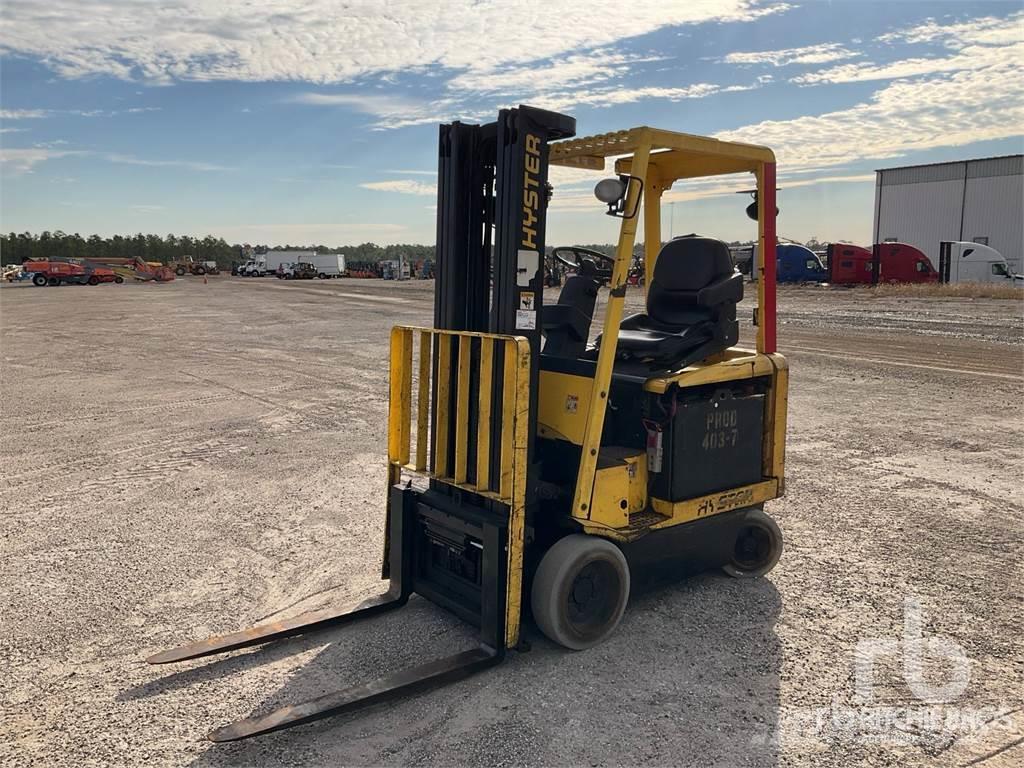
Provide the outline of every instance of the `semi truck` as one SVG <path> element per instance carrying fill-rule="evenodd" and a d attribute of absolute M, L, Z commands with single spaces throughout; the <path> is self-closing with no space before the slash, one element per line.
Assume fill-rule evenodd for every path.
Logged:
<path fill-rule="evenodd" d="M 844 243 L 833 243 L 828 246 L 828 281 L 833 284 L 919 283 L 938 282 L 938 274 L 929 258 L 917 248 L 905 243 L 887 242 L 876 244 L 870 249 Z"/>
<path fill-rule="evenodd" d="M 301 261 L 305 261 L 313 254 L 309 252 L 285 251 L 268 251 L 267 253 L 255 256 L 240 266 L 238 270 L 238 275 L 246 277 L 263 277 L 269 275 L 276 275 L 279 270 Z"/>
<path fill-rule="evenodd" d="M 776 248 L 776 277 L 778 283 L 824 282 L 828 279 L 828 273 L 819 256 L 808 248 L 802 245 L 794 243 L 777 243 Z M 758 251 L 757 246 L 751 248 L 752 259 L 756 262 Z M 752 280 L 757 281 L 759 277 L 756 270 L 751 270 L 750 275 Z"/>
<path fill-rule="evenodd" d="M 324 279 L 343 276 L 345 272 L 345 257 L 340 254 L 323 254 L 319 255 L 311 251 L 269 251 L 264 254 L 254 256 L 241 265 L 236 274 L 247 277 L 263 277 L 269 275 L 276 275 L 293 264 L 302 263 L 313 264 L 317 269 L 317 277 Z"/>
<path fill-rule="evenodd" d="M 778 283 L 795 282 L 820 282 L 827 279 L 827 273 L 818 256 L 812 251 L 804 246 L 791 243 L 781 243 L 776 246 L 777 262 L 777 279 Z"/>
<path fill-rule="evenodd" d="M 941 241 L 940 248 L 938 279 L 943 283 L 971 282 L 1024 284 L 1024 276 L 1016 274 L 1011 270 L 1005 257 L 992 247 L 980 243 L 961 241 Z"/>

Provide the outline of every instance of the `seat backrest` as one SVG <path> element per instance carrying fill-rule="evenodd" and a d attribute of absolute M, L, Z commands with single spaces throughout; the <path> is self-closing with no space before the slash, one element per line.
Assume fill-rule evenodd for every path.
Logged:
<path fill-rule="evenodd" d="M 559 293 L 557 304 L 574 307 L 590 320 L 593 316 L 599 285 L 598 281 L 589 275 L 578 274 L 568 277 Z"/>
<path fill-rule="evenodd" d="M 688 235 L 671 239 L 662 247 L 656 262 L 653 276 L 647 292 L 647 315 L 657 322 L 669 325 L 678 325 L 693 322 L 694 312 L 697 307 L 697 295 L 700 290 L 732 276 L 734 268 L 728 247 L 723 241 L 696 235 Z"/>

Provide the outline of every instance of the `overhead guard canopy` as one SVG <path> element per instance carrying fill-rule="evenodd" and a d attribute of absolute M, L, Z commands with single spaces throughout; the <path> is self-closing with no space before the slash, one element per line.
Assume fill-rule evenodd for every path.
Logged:
<path fill-rule="evenodd" d="M 605 158 L 620 157 L 615 166 L 616 173 L 630 173 L 631 163 L 631 155 L 643 144 L 651 147 L 649 166 L 657 169 L 657 176 L 667 188 L 673 180 L 745 172 L 756 172 L 762 163 L 775 163 L 774 153 L 766 147 L 650 128 L 643 126 L 626 130 L 555 142 L 550 145 L 550 164 L 598 171 L 605 170 Z"/>

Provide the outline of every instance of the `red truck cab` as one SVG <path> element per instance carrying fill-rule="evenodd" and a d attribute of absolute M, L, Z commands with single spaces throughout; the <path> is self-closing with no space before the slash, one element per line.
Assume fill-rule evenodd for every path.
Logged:
<path fill-rule="evenodd" d="M 894 283 L 931 283 L 938 282 L 939 276 L 934 266 L 925 254 L 913 246 L 903 243 L 886 242 L 875 245 L 879 252 L 880 270 L 879 282 Z"/>
<path fill-rule="evenodd" d="M 832 243 L 827 246 L 828 281 L 833 284 L 871 284 L 873 272 L 873 255 L 871 250 L 846 243 Z"/>
<path fill-rule="evenodd" d="M 829 282 L 833 284 L 874 284 L 878 282 L 893 283 L 927 283 L 938 282 L 939 275 L 928 257 L 916 247 L 904 243 L 888 242 L 876 244 L 872 250 L 845 243 L 834 243 L 827 246 Z M 877 268 L 878 280 L 874 279 Z"/>

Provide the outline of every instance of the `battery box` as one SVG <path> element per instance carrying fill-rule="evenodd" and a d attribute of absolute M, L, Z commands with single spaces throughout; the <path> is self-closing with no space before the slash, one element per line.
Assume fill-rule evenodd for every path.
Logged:
<path fill-rule="evenodd" d="M 647 444 L 648 466 L 652 480 L 651 495 L 671 503 L 758 482 L 762 479 L 762 447 L 765 394 L 738 394 L 725 387 L 712 393 L 710 398 L 677 399 L 674 413 L 667 422 L 654 429 L 648 427 Z"/>

